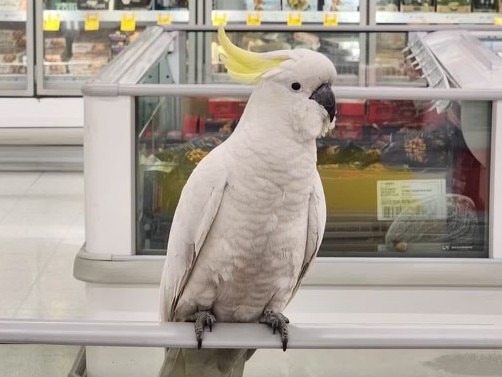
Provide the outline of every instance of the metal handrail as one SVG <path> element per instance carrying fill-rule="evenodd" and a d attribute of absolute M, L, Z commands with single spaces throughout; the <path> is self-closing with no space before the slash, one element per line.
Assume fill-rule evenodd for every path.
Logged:
<path fill-rule="evenodd" d="M 177 85 L 163 84 L 111 84 L 90 82 L 83 87 L 82 91 L 85 96 L 171 96 L 217 96 L 250 97 L 253 86 L 228 84 L 181 84 Z M 502 100 L 502 89 L 474 89 L 454 88 L 444 89 L 389 87 L 365 87 L 333 86 L 333 91 L 338 98 L 349 99 L 413 100 L 481 100 L 485 101 Z"/>
<path fill-rule="evenodd" d="M 502 349 L 502 324 L 356 324 L 290 324 L 289 329 L 289 348 L 294 349 L 483 349 Z M 165 347 L 194 348 L 197 346 L 192 323 L 76 321 L 0 320 L 0 343 L 13 344 L 34 344 L 114 346 Z M 265 349 L 281 348 L 279 337 L 266 326 L 261 324 L 217 323 L 212 331 L 204 334 L 203 348 L 258 348 Z"/>

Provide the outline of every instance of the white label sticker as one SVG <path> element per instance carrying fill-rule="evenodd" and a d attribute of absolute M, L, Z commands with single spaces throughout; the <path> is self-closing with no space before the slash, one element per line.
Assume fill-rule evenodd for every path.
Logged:
<path fill-rule="evenodd" d="M 446 184 L 445 179 L 426 179 L 422 180 L 385 180 L 377 181 L 377 220 L 393 220 L 406 208 L 413 206 L 417 219 L 426 216 L 431 219 L 446 219 Z M 433 197 L 435 200 L 428 200 Z M 413 211 L 409 215 L 413 215 Z"/>

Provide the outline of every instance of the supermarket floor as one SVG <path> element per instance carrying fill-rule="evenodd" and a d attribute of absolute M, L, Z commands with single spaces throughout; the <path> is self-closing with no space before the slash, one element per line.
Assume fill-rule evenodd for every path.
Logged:
<path fill-rule="evenodd" d="M 85 318 L 84 284 L 72 277 L 72 268 L 75 255 L 84 242 L 84 213 L 83 174 L 74 172 L 0 172 L 0 318 L 75 319 Z M 19 376 L 54 377 L 67 376 L 80 347 L 22 345 L 16 346 L 0 345 L 0 376 L 10 377 Z"/>

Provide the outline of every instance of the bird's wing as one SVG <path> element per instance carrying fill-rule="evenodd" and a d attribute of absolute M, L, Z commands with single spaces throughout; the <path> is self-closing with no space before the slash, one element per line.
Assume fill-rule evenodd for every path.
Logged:
<path fill-rule="evenodd" d="M 319 249 L 323 238 L 326 222 L 326 206 L 324 193 L 322 183 L 318 173 L 316 170 L 313 189 L 310 195 L 309 201 L 308 220 L 307 237 L 304 260 L 298 279 L 291 296 L 290 300 L 293 298 L 300 286 L 305 275 L 316 255 Z"/>
<path fill-rule="evenodd" d="M 183 189 L 172 223 L 161 284 L 161 303 L 160 312 L 162 321 L 174 321 L 174 315 L 178 300 L 182 294 L 193 269 L 206 238 L 210 230 L 221 203 L 227 182 L 227 176 L 223 157 L 222 148 L 216 148 L 201 161 L 188 180 Z"/>

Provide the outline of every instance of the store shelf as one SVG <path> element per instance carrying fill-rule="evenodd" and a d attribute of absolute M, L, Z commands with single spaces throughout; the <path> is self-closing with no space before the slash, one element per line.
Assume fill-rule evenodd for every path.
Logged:
<path fill-rule="evenodd" d="M 182 10 L 162 11 L 110 11 L 102 12 L 98 11 L 94 12 L 86 11 L 67 11 L 45 10 L 43 14 L 44 19 L 59 16 L 60 21 L 75 22 L 85 22 L 86 16 L 90 14 L 99 16 L 99 22 L 107 22 L 120 23 L 123 18 L 133 14 L 137 23 L 157 23 L 159 19 L 159 16 L 165 16 L 167 13 L 171 15 L 173 23 L 188 23 L 189 19 L 189 13 L 188 9 L 180 9 Z"/>
<path fill-rule="evenodd" d="M 255 15 L 259 12 L 261 23 L 279 23 L 286 24 L 288 19 L 288 15 L 292 15 L 294 16 L 300 14 L 303 23 L 311 23 L 324 24 L 324 17 L 327 12 L 308 11 L 304 12 L 278 11 L 265 11 L 261 12 L 245 11 L 217 11 L 213 10 L 211 16 L 213 20 L 220 18 L 226 19 L 227 22 L 232 23 L 246 23 L 249 15 Z M 360 13 L 355 11 L 346 11 L 337 13 L 339 23 L 360 23 Z"/>
<path fill-rule="evenodd" d="M 398 12 L 376 12 L 376 24 L 399 24 L 414 23 L 437 24 L 486 24 L 493 25 L 495 18 L 502 17 L 502 14 L 498 13 L 481 13 L 477 12 L 471 13 L 446 13 L 424 12 L 412 12 L 408 13 Z"/>
<path fill-rule="evenodd" d="M 27 20 L 27 15 L 26 11 L 0 11 L 0 22 L 26 22 Z"/>

